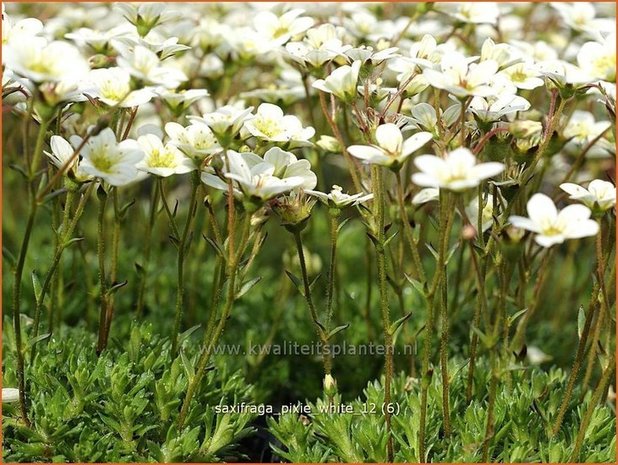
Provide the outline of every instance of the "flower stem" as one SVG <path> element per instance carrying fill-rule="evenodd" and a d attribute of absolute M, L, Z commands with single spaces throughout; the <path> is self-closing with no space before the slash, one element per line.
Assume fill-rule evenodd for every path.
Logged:
<path fill-rule="evenodd" d="M 545 252 L 539 268 L 539 272 L 533 293 L 533 299 L 527 311 L 521 318 L 518 324 L 511 346 L 515 352 L 519 352 L 524 343 L 526 330 L 528 323 L 538 307 L 540 296 L 544 286 L 544 284 L 549 274 L 550 268 L 548 265 L 549 260 L 552 254 L 553 249 L 550 248 Z M 519 284 L 523 286 L 523 282 Z"/>
<path fill-rule="evenodd" d="M 330 374 L 332 370 L 332 357 L 328 348 L 328 339 L 325 331 L 325 327 L 320 323 L 316 309 L 313 301 L 310 281 L 308 275 L 300 230 L 297 228 L 292 231 L 295 240 L 301 271 L 304 289 L 304 295 L 311 317 L 314 327 L 318 337 L 324 346 L 323 360 L 324 370 L 325 374 Z"/>
<path fill-rule="evenodd" d="M 482 462 L 489 463 L 489 449 L 492 438 L 494 434 L 494 411 L 496 394 L 498 378 L 499 378 L 497 371 L 495 350 L 491 350 L 490 363 L 491 367 L 491 376 L 488 397 L 487 415 L 485 435 L 482 447 Z"/>
<path fill-rule="evenodd" d="M 145 290 L 152 247 L 152 234 L 156 220 L 156 216 L 159 199 L 159 192 L 157 184 L 155 182 L 152 187 L 152 191 L 150 201 L 150 207 L 148 221 L 148 225 L 146 229 L 145 239 L 145 245 L 143 258 L 142 273 L 138 291 L 138 295 L 136 307 L 136 314 L 139 318 L 143 314 Z"/>
<path fill-rule="evenodd" d="M 408 220 L 405 206 L 403 184 L 400 173 L 396 175 L 397 185 L 397 195 L 399 206 L 402 225 L 406 239 L 407 239 L 418 278 L 423 284 L 426 280 L 426 277 L 415 240 L 414 240 L 412 228 Z"/>
<path fill-rule="evenodd" d="M 336 122 L 329 112 L 327 108 L 325 96 L 322 92 L 318 92 L 319 99 L 322 111 L 335 137 L 341 146 L 343 155 L 346 160 L 356 191 L 361 192 L 362 188 L 358 172 L 358 168 L 354 160 L 347 151 L 345 142 Z"/>
<path fill-rule="evenodd" d="M 385 420 L 387 436 L 387 453 L 388 461 L 392 462 L 394 458 L 390 408 L 391 398 L 391 387 L 394 367 L 393 358 L 393 337 L 391 330 L 386 271 L 385 240 L 384 228 L 385 224 L 385 192 L 382 168 L 376 165 L 372 167 L 372 185 L 374 196 L 375 219 L 376 219 L 374 235 L 380 302 L 385 350 L 385 369 L 384 400 L 383 409 Z"/>
<path fill-rule="evenodd" d="M 433 333 L 435 296 L 442 281 L 446 268 L 445 262 L 449 239 L 454 216 L 454 211 L 452 207 L 451 194 L 441 189 L 440 196 L 440 222 L 438 258 L 431 287 L 427 295 L 427 317 L 424 331 L 425 333 L 423 348 L 421 374 L 421 405 L 419 435 L 420 462 L 426 461 L 425 452 L 425 444 L 427 408 L 427 394 L 433 372 L 429 366 L 431 347 L 431 338 Z M 445 403 L 443 409 L 445 428 L 450 426 L 450 417 L 448 407 Z M 443 397 L 448 395 L 448 372 L 442 366 L 443 380 L 447 378 L 447 385 L 443 386 Z M 443 325 L 448 325 L 447 321 L 443 321 Z M 441 344 L 441 353 L 443 349 L 443 342 Z"/>
<path fill-rule="evenodd" d="M 33 321 L 33 338 L 38 337 L 40 318 L 43 307 L 43 302 L 48 289 L 57 266 L 60 260 L 60 257 L 65 246 L 65 241 L 68 240 L 67 233 L 67 228 L 69 228 L 69 223 L 71 211 L 76 195 L 75 189 L 68 189 L 66 197 L 62 220 L 56 243 L 56 246 L 51 266 L 47 273 L 40 291 L 39 296 L 36 296 L 36 303 Z M 31 361 L 34 356 L 34 349 L 31 355 Z"/>
<path fill-rule="evenodd" d="M 25 377 L 24 354 L 22 345 L 21 322 L 21 315 L 20 311 L 21 301 L 21 287 L 24 267 L 34 223 L 38 209 L 38 203 L 36 199 L 36 185 L 34 182 L 34 177 L 43 149 L 43 145 L 48 125 L 47 121 L 43 120 L 40 124 L 36 141 L 32 162 L 29 168 L 29 174 L 30 186 L 29 190 L 30 204 L 28 218 L 17 261 L 14 273 L 14 279 L 12 297 L 12 308 L 16 347 L 17 370 L 20 410 L 23 423 L 30 427 L 30 422 L 27 412 L 27 404 L 25 384 Z"/>
<path fill-rule="evenodd" d="M 112 191 L 113 215 L 112 243 L 111 245 L 112 249 L 108 285 L 113 286 L 116 284 L 120 243 L 121 230 L 120 225 L 121 224 L 118 188 L 114 188 Z M 109 337 L 114 311 L 114 294 L 111 292 L 107 292 L 106 301 L 105 322 L 104 326 L 105 330 L 104 338 L 106 347 Z"/>
<path fill-rule="evenodd" d="M 338 236 L 340 209 L 329 209 L 330 227 L 330 260 L 328 274 L 326 314 L 327 314 L 325 328 L 329 331 L 334 309 L 333 305 L 335 289 L 336 267 L 337 242 Z"/>
<path fill-rule="evenodd" d="M 603 395 L 612 379 L 612 375 L 615 369 L 616 353 L 610 350 L 611 354 L 608 364 L 603 373 L 597 387 L 593 393 L 589 404 L 586 410 L 579 429 L 575 444 L 574 450 L 570 460 L 573 463 L 579 462 L 581 448 L 583 444 L 590 421 Z"/>
<path fill-rule="evenodd" d="M 226 323 L 231 313 L 236 297 L 236 279 L 238 271 L 238 265 L 242 257 L 250 228 L 251 220 L 251 214 L 247 213 L 241 236 L 243 238 L 237 254 L 229 245 L 233 242 L 228 241 L 228 254 L 226 270 L 227 278 L 227 286 L 226 299 L 222 313 L 214 330 L 202 350 L 195 372 L 195 376 L 190 380 L 185 397 L 182 404 L 178 419 L 178 429 L 181 431 L 185 423 L 191 402 L 202 380 L 209 362 L 211 358 L 214 348 L 218 342 L 223 332 Z M 229 222 L 231 218 L 235 218 L 235 213 L 231 213 L 233 214 L 228 216 L 228 228 L 234 224 Z M 235 230 L 228 230 L 229 239 L 235 234 Z M 234 208 L 233 199 L 232 197 L 232 208 Z M 213 307 L 212 312 L 217 311 Z"/>
<path fill-rule="evenodd" d="M 478 293 L 478 302 L 473 315 L 472 327 L 479 328 L 481 314 L 485 314 L 486 310 L 485 283 L 485 278 L 481 272 L 472 242 L 470 242 L 470 254 L 474 269 L 477 283 Z M 475 367 L 479 336 L 476 331 L 471 331 L 470 354 L 468 370 L 466 393 L 466 402 L 471 402 L 473 387 Z"/>
<path fill-rule="evenodd" d="M 35 339 L 38 335 L 40 316 L 42 312 L 44 300 L 51 286 L 64 251 L 76 227 L 78 222 L 82 215 L 86 204 L 90 197 L 94 184 L 91 184 L 81 198 L 71 219 L 71 209 L 77 194 L 76 190 L 70 189 L 67 193 L 62 222 L 60 228 L 60 234 L 51 264 L 43 282 L 39 296 L 36 303 L 35 313 L 33 327 L 33 336 Z M 31 357 L 33 360 L 35 351 L 33 346 Z"/>
<path fill-rule="evenodd" d="M 199 171 L 192 171 L 192 185 L 189 209 L 182 235 L 178 240 L 177 249 L 177 290 L 175 316 L 174 328 L 172 336 L 172 342 L 171 349 L 172 357 L 176 357 L 178 350 L 178 342 L 179 334 L 182 324 L 182 319 L 184 303 L 184 261 L 190 245 L 189 234 L 193 220 L 195 216 L 197 205 L 196 201 L 198 189 L 200 185 Z"/>
<path fill-rule="evenodd" d="M 575 359 L 571 370 L 561 405 L 554 425 L 550 433 L 550 437 L 554 437 L 559 431 L 569 404 L 576 381 L 578 377 L 581 365 L 584 358 L 585 350 L 587 343 L 591 325 L 595 311 L 599 293 L 599 286 L 597 282 L 593 289 L 589 306 L 581 336 L 580 336 Z"/>
<path fill-rule="evenodd" d="M 98 223 L 97 234 L 98 234 L 97 249 L 99 272 L 100 302 L 99 327 L 97 349 L 97 354 L 99 354 L 105 349 L 107 342 L 105 338 L 106 330 L 105 331 L 107 300 L 107 283 L 105 269 L 105 209 L 107 201 L 107 193 L 100 193 L 99 196 Z M 99 190 L 103 190 L 103 186 L 99 186 Z"/>

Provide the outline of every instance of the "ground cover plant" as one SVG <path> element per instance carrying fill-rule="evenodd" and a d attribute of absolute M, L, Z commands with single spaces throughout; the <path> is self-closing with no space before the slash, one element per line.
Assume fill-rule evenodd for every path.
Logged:
<path fill-rule="evenodd" d="M 459 3 L 285 4 L 209 3 L 3 4 L 2 426 L 3 460 L 17 462 L 582 462 L 613 463 L 616 459 L 615 384 L 615 97 L 616 93 L 615 10 L 614 3 Z"/>

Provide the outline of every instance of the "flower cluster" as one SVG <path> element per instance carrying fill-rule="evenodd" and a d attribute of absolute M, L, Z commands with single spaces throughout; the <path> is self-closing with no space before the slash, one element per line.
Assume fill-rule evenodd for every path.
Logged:
<path fill-rule="evenodd" d="M 614 231 L 610 226 L 615 213 L 616 34 L 614 12 L 609 4 L 518 4 L 438 2 L 400 5 L 288 4 L 224 4 L 118 3 L 93 6 L 52 4 L 42 19 L 23 16 L 32 9 L 3 3 L 3 112 L 18 123 L 25 140 L 10 144 L 11 152 L 29 152 L 10 161 L 25 177 L 29 193 L 36 196 L 29 228 L 41 212 L 37 205 L 53 201 L 57 252 L 42 290 L 36 289 L 37 324 L 53 277 L 60 259 L 95 191 L 98 195 L 98 233 L 104 237 L 110 204 L 114 205 L 113 252 L 118 254 L 120 227 L 133 203 L 149 206 L 148 242 L 159 213 L 164 212 L 177 259 L 178 276 L 172 353 L 177 354 L 185 300 L 184 271 L 194 237 L 204 236 L 218 255 L 213 289 L 226 288 L 211 299 L 220 314 L 209 319 L 209 334 L 218 339 L 237 299 L 251 287 L 245 278 L 264 241 L 263 224 L 275 217 L 294 235 L 302 277 L 288 273 L 305 299 L 317 337 L 326 347 L 340 328 L 329 328 L 336 304 L 336 259 L 340 217 L 359 220 L 374 248 L 385 344 L 393 344 L 395 333 L 407 318 L 390 323 L 389 282 L 403 304 L 407 276 L 431 307 L 441 307 L 442 351 L 448 350 L 448 311 L 447 286 L 454 236 L 460 249 L 458 266 L 470 259 L 482 311 L 495 296 L 483 286 L 495 278 L 502 294 L 494 306 L 504 313 L 514 300 L 524 308 L 525 290 L 507 296 L 514 270 L 558 249 L 565 240 L 578 239 L 572 250 L 588 250 L 597 235 L 597 253 Z M 314 215 L 329 212 L 331 259 L 326 288 L 326 316 L 320 316 L 306 266 L 301 234 Z M 117 282 L 117 255 L 106 275 L 105 239 L 99 237 L 100 351 L 109 335 Z M 325 389 L 333 397 L 337 392 L 331 358 L 324 357 Z M 16 275 L 17 315 L 29 237 L 28 233 Z M 425 423 L 420 424 L 418 461 L 425 461 Z M 448 391 L 444 396 L 445 438 L 450 429 Z M 385 390 L 390 389 L 393 362 L 386 357 Z M 421 369 L 427 377 L 431 347 L 427 341 Z M 191 400 L 190 395 L 181 409 L 180 431 Z M 512 344 L 522 341 L 528 314 Z M 474 329 L 494 315 L 475 316 Z M 448 367 L 442 366 L 444 384 L 448 384 Z M 430 340 L 433 328 L 429 325 L 422 336 Z M 393 461 L 390 431 L 387 458 Z"/>

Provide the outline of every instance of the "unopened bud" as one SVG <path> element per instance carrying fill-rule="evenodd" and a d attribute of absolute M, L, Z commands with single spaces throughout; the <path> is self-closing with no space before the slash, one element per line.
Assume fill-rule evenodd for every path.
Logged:
<path fill-rule="evenodd" d="M 334 396 L 337 392 L 337 385 L 336 381 L 332 376 L 331 374 L 326 374 L 323 381 L 324 391 L 327 396 L 330 397 Z"/>

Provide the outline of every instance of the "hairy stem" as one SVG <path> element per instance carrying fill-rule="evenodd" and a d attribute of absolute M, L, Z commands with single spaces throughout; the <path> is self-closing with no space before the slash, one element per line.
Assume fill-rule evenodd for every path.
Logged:
<path fill-rule="evenodd" d="M 105 329 L 107 302 L 107 282 L 105 268 L 105 209 L 107 201 L 107 194 L 103 192 L 99 194 L 98 224 L 97 233 L 98 237 L 97 244 L 97 249 L 99 272 L 100 302 L 99 327 L 97 349 L 97 354 L 100 354 L 105 348 L 107 342 L 105 338 Z M 101 185 L 99 189 L 104 189 Z"/>
<path fill-rule="evenodd" d="M 591 325 L 598 298 L 599 287 L 596 283 L 592 293 L 588 311 L 586 315 L 584 326 L 579 340 L 575 358 L 568 380 L 567 385 L 559 411 L 555 422 L 550 433 L 550 437 L 554 437 L 559 431 L 569 404 L 576 381 L 578 377 L 581 365 L 584 358 L 585 350 L 587 343 Z"/>
<path fill-rule="evenodd" d="M 583 417 L 577 436 L 573 453 L 569 462 L 575 463 L 579 462 L 581 449 L 586 436 L 587 430 L 593 415 L 602 397 L 610 383 L 615 369 L 615 352 L 611 351 L 611 355 L 608 364 L 602 375 L 598 385 L 594 391 L 592 397 Z"/>
<path fill-rule="evenodd" d="M 21 303 L 21 288 L 25 263 L 36 216 L 38 209 L 38 203 L 36 199 L 36 185 L 34 181 L 35 173 L 42 154 L 44 141 L 48 124 L 48 122 L 44 120 L 39 127 L 37 138 L 31 164 L 29 168 L 30 187 L 29 191 L 30 203 L 28 218 L 24 234 L 20 248 L 18 258 L 14 272 L 14 279 L 12 293 L 12 301 L 13 323 L 15 335 L 19 399 L 21 416 L 24 423 L 30 427 L 30 422 L 27 412 L 27 403 L 25 383 L 25 377 L 24 354 L 22 345 L 21 322 L 21 315 L 20 311 Z"/>
<path fill-rule="evenodd" d="M 386 274 L 385 237 L 384 231 L 385 221 L 385 192 L 382 169 L 380 166 L 372 166 L 372 186 L 374 194 L 374 202 L 376 221 L 374 236 L 380 300 L 380 309 L 382 321 L 385 350 L 385 375 L 383 411 L 385 419 L 387 435 L 387 451 L 388 461 L 392 462 L 394 458 L 390 408 L 391 398 L 391 387 L 394 367 L 393 358 L 393 336 L 391 330 L 389 305 L 388 300 L 388 286 Z"/>
<path fill-rule="evenodd" d="M 184 292 L 185 288 L 184 277 L 184 261 L 190 245 L 189 237 L 192 223 L 195 215 L 197 204 L 196 205 L 197 192 L 200 185 L 199 172 L 195 170 L 192 174 L 192 185 L 189 209 L 181 237 L 177 237 L 178 241 L 177 248 L 177 289 L 175 315 L 171 349 L 172 357 L 176 357 L 178 350 L 178 339 L 182 324 L 182 319 L 184 304 Z"/>
<path fill-rule="evenodd" d="M 136 309 L 137 318 L 143 315 L 145 291 L 148 275 L 152 244 L 152 234 L 155 224 L 159 198 L 159 193 L 158 186 L 155 182 L 152 187 L 148 220 L 148 223 L 144 239 L 144 248 L 142 269 L 142 273 L 139 285 Z"/>
<path fill-rule="evenodd" d="M 325 331 L 325 327 L 321 324 L 312 298 L 311 283 L 308 275 L 300 230 L 296 229 L 292 232 L 294 237 L 301 269 L 301 273 L 304 289 L 304 297 L 311 316 L 312 322 L 318 337 L 324 346 L 323 359 L 324 370 L 325 374 L 330 374 L 332 370 L 332 357 L 328 348 L 328 339 Z"/>

